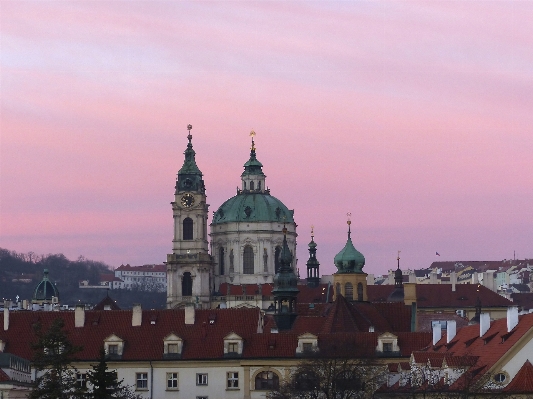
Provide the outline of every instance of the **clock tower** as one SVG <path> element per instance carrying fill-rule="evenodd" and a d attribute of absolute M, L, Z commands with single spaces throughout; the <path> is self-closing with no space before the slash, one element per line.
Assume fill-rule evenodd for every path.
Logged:
<path fill-rule="evenodd" d="M 191 125 L 188 125 L 188 144 L 184 153 L 185 157 L 183 165 L 178 173 L 175 188 L 175 200 L 171 203 L 173 212 L 174 229 L 172 253 L 167 255 L 167 307 L 172 308 L 182 306 L 188 303 L 196 303 L 198 307 L 209 307 L 211 282 L 210 278 L 213 267 L 213 261 L 208 252 L 207 229 L 208 205 L 206 201 L 205 187 L 201 172 L 196 164 L 195 155 L 192 144 Z"/>

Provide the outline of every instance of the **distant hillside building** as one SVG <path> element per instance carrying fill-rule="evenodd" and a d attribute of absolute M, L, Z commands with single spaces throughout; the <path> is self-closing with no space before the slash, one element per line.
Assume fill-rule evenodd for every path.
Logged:
<path fill-rule="evenodd" d="M 154 265 L 132 266 L 128 265 L 122 265 L 114 270 L 114 279 L 111 280 L 112 289 L 136 289 L 144 291 L 148 291 L 165 292 L 167 289 L 167 281 L 166 266 L 153 264 Z"/>

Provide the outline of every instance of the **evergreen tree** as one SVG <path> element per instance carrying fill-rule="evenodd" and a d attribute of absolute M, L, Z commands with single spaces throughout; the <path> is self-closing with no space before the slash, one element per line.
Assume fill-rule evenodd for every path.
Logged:
<path fill-rule="evenodd" d="M 37 323 L 34 328 L 37 338 L 37 342 L 31 345 L 34 352 L 33 365 L 36 370 L 36 379 L 33 385 L 33 389 L 27 398 L 32 399 L 75 399 L 82 398 L 84 394 L 83 388 L 78 385 L 76 379 L 76 374 L 77 370 L 70 365 L 75 359 L 75 354 L 81 350 L 81 348 L 74 346 L 69 340 L 65 331 L 63 330 L 64 322 L 62 318 L 56 318 L 51 324 L 47 331 L 43 331 L 41 323 Z"/>
<path fill-rule="evenodd" d="M 93 370 L 87 373 L 87 381 L 92 385 L 92 390 L 88 395 L 89 398 L 98 399 L 130 399 L 141 398 L 137 395 L 127 386 L 123 385 L 123 380 L 118 380 L 116 371 L 109 371 L 106 359 L 106 355 L 103 346 L 100 351 L 99 362 L 92 366 Z"/>

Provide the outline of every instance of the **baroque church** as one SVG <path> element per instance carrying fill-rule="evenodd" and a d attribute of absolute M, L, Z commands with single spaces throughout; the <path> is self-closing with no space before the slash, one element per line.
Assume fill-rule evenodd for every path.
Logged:
<path fill-rule="evenodd" d="M 206 201 L 206 191 L 203 175 L 196 162 L 191 133 L 192 126 L 188 125 L 189 135 L 183 165 L 178 173 L 175 188 L 175 198 L 172 203 L 174 230 L 172 253 L 167 255 L 167 308 L 178 308 L 194 302 L 197 308 L 232 307 L 246 304 L 272 310 L 284 305 L 292 313 L 299 289 L 307 289 L 309 295 L 314 295 L 313 289 L 327 301 L 339 294 L 349 299 L 366 300 L 366 274 L 362 270 L 365 261 L 363 255 L 354 248 L 348 230 L 348 239 L 345 246 L 334 259 L 339 271 L 334 276 L 328 287 L 320 286 L 319 263 L 316 257 L 316 244 L 313 238 L 309 244 L 309 259 L 307 263 L 307 285 L 296 287 L 298 280 L 295 261 L 297 231 L 293 211 L 271 193 L 267 185 L 262 163 L 258 160 L 254 140 L 255 132 L 251 132 L 251 150 L 241 175 L 241 183 L 235 196 L 227 200 L 215 211 L 208 231 L 208 205 Z M 240 292 L 242 300 L 239 305 L 231 304 L 227 300 L 231 292 Z M 267 298 L 270 302 L 261 304 L 252 300 L 257 297 Z M 251 293 L 246 287 L 254 287 Z"/>

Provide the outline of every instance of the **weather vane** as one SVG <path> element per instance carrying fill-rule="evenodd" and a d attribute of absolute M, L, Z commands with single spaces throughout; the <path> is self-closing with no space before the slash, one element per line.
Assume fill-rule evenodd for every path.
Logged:
<path fill-rule="evenodd" d="M 399 249 L 397 252 L 397 260 L 400 260 L 400 255 L 401 251 Z"/>
<path fill-rule="evenodd" d="M 314 225 L 311 225 L 311 236 L 313 240 L 314 237 Z"/>
<path fill-rule="evenodd" d="M 347 224 L 350 225 L 351 223 L 351 218 L 352 214 L 353 213 L 349 212 L 346 214 L 348 221 L 347 219 Z"/>

